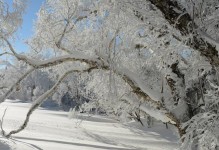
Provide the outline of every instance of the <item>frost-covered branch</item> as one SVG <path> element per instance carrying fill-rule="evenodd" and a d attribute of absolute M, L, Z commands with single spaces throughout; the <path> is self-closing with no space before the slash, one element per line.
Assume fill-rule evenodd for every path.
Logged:
<path fill-rule="evenodd" d="M 66 55 L 57 57 L 42 61 L 37 60 L 30 58 L 26 57 L 28 56 L 22 55 L 17 53 L 10 42 L 5 38 L 4 39 L 4 40 L 7 44 L 9 48 L 15 57 L 19 60 L 23 61 L 29 65 L 35 68 L 36 69 L 48 67 L 54 66 L 62 63 L 72 61 L 76 61 L 85 62 L 89 64 L 93 64 L 97 63 L 97 57 L 92 57 L 78 51 L 72 52 L 74 54 L 68 55 Z"/>
<path fill-rule="evenodd" d="M 13 56 L 13 54 L 8 52 L 3 52 L 5 53 L 1 53 L 0 56 L 6 55 L 10 55 Z"/>
<path fill-rule="evenodd" d="M 215 46 L 206 41 L 205 40 L 205 39 L 201 37 L 197 31 L 198 30 L 193 30 L 191 33 L 191 28 L 189 25 L 193 20 L 189 13 L 185 13 L 185 11 L 182 7 L 177 0 L 167 0 L 163 1 L 157 0 L 148 0 L 157 7 L 163 14 L 166 19 L 169 23 L 180 31 L 182 35 L 186 35 L 187 36 L 192 33 L 193 33 L 192 39 L 191 40 L 190 38 L 191 42 L 187 42 L 187 45 L 194 49 L 195 50 L 199 51 L 202 55 L 206 57 L 212 65 L 219 66 L 219 60 L 218 51 Z M 199 27 L 194 23 L 194 25 L 195 29 Z M 185 14 L 183 15 L 181 17 L 181 14 Z"/>
<path fill-rule="evenodd" d="M 175 115 L 168 110 L 162 105 L 160 101 L 156 101 L 153 99 L 152 99 L 144 92 L 137 86 L 136 86 L 134 82 L 127 77 L 128 76 L 123 75 L 122 77 L 129 85 L 132 89 L 132 92 L 137 95 L 138 99 L 144 102 L 142 103 L 144 104 L 140 105 L 139 109 L 153 117 L 165 123 L 169 123 L 175 126 L 178 130 L 180 136 L 182 136 L 185 134 L 185 130 L 181 128 L 180 122 L 181 121 L 177 119 Z M 125 99 L 129 101 L 133 101 L 130 97 L 126 96 L 124 96 L 123 99 Z"/>
<path fill-rule="evenodd" d="M 12 130 L 12 131 L 5 135 L 5 137 L 9 138 L 12 134 L 15 134 L 21 132 L 27 125 L 30 119 L 30 117 L 35 110 L 50 96 L 58 89 L 58 87 L 67 76 L 72 73 L 76 72 L 80 73 L 85 72 L 89 72 L 94 69 L 97 69 L 97 67 L 88 67 L 87 69 L 83 70 L 72 70 L 68 71 L 62 75 L 52 88 L 50 89 L 35 100 L 29 110 L 26 116 L 25 120 L 21 126 L 16 130 Z"/>
<path fill-rule="evenodd" d="M 67 23 L 65 25 L 63 32 L 62 32 L 60 37 L 58 41 L 56 42 L 55 43 L 55 44 L 57 47 L 58 48 L 61 50 L 62 50 L 68 53 L 68 54 L 72 54 L 73 53 L 69 50 L 63 47 L 62 48 L 62 43 L 63 39 L 65 36 L 65 34 L 71 31 L 72 31 L 76 24 L 78 22 L 82 20 L 87 18 L 87 16 L 79 16 L 76 20 L 72 26 L 72 28 L 71 26 L 69 30 L 68 28 L 70 25 L 71 19 L 72 21 L 73 14 L 66 20 L 65 20 Z"/>
<path fill-rule="evenodd" d="M 0 121 L 1 131 L 2 131 L 2 135 L 5 136 L 5 132 L 3 128 L 3 124 L 5 115 L 7 110 L 7 107 L 4 111 L 3 115 Z"/>
<path fill-rule="evenodd" d="M 13 55 L 15 57 L 19 60 L 21 60 L 32 66 L 34 66 L 34 65 L 31 61 L 31 60 L 26 57 L 26 56 L 18 54 L 14 48 L 13 47 L 9 40 L 3 36 L 0 37 L 5 41 Z"/>
<path fill-rule="evenodd" d="M 19 78 L 7 91 L 4 95 L 0 97 L 0 103 L 4 102 L 7 97 L 10 96 L 10 95 L 14 90 L 20 83 L 22 81 L 36 69 L 34 68 L 32 68 L 30 69 Z"/>

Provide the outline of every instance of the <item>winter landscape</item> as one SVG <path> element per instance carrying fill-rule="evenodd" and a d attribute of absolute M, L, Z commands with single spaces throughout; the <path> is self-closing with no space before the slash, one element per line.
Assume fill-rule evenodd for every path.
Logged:
<path fill-rule="evenodd" d="M 219 0 L 214 0 L 0 0 L 0 150 L 219 150 Z"/>
<path fill-rule="evenodd" d="M 152 128 L 145 128 L 134 122 L 130 122 L 126 124 L 122 124 L 115 120 L 104 117 L 93 115 L 83 115 L 80 117 L 77 116 L 69 120 L 67 113 L 62 111 L 57 111 L 40 108 L 32 115 L 27 128 L 22 132 L 14 136 L 8 141 L 3 138 L 0 139 L 4 144 L 10 144 L 10 149 L 3 145 L 0 149 L 7 150 L 11 149 L 26 150 L 62 150 L 134 150 L 172 150 L 178 147 L 178 139 L 176 135 L 173 135 L 172 131 L 167 129 L 164 125 L 157 124 Z M 24 103 L 17 101 L 6 100 L 2 105 L 0 110 L 2 111 L 7 107 L 7 114 L 5 115 L 4 126 L 5 130 L 9 131 L 19 126 L 25 118 L 25 115 L 31 105 L 28 103 Z M 17 115 L 13 115 L 15 111 Z"/>

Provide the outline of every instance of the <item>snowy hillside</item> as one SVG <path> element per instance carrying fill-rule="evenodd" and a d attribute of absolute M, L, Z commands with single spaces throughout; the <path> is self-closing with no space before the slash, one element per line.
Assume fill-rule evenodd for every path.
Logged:
<path fill-rule="evenodd" d="M 135 123 L 131 123 L 123 125 L 113 120 L 98 116 L 81 116 L 82 120 L 78 118 L 68 119 L 66 112 L 50 110 L 39 108 L 32 116 L 30 122 L 25 130 L 14 136 L 9 141 L 1 137 L 0 139 L 2 143 L 0 146 L 0 150 L 70 150 L 129 150 L 173 150 L 177 148 L 177 140 L 176 136 L 172 135 L 172 131 L 165 128 L 165 125 L 155 125 L 155 127 L 148 129 L 147 127 L 143 128 Z M 0 109 L 0 116 L 2 116 L 6 107 L 7 109 L 4 119 L 3 126 L 7 133 L 10 129 L 16 129 L 23 121 L 26 113 L 30 104 L 7 100 L 7 101 L 1 104 Z M 10 148 L 6 145 L 10 145 Z"/>

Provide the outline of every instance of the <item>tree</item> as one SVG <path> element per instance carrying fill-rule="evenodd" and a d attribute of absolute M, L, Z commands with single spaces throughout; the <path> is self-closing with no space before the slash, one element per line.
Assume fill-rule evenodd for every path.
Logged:
<path fill-rule="evenodd" d="M 218 2 L 213 0 L 208 2 L 200 1 L 195 2 L 191 1 L 171 0 L 159 1 L 161 0 L 144 0 L 138 1 L 132 0 L 88 1 L 76 0 L 67 0 L 63 1 L 55 0 L 47 0 L 38 13 L 38 18 L 36 24 L 36 32 L 32 39 L 28 42 L 32 49 L 39 54 L 43 53 L 47 50 L 53 50 L 55 54 L 52 58 L 45 60 L 39 60 L 23 55 L 17 53 L 14 49 L 9 37 L 2 35 L 2 41 L 16 58 L 30 66 L 28 70 L 8 89 L 2 97 L 1 101 L 4 101 L 13 91 L 17 85 L 35 70 L 50 67 L 58 66 L 57 72 L 60 77 L 52 88 L 37 98 L 28 112 L 27 117 L 25 121 L 18 130 L 13 131 L 6 135 L 8 137 L 15 133 L 19 132 L 25 128 L 33 111 L 49 96 L 53 94 L 65 77 L 70 74 L 76 72 L 83 75 L 82 77 L 86 84 L 88 92 L 94 92 L 96 97 L 90 97 L 92 102 L 94 102 L 103 108 L 109 113 L 125 118 L 130 114 L 136 114 L 139 110 L 163 122 L 172 124 L 177 128 L 183 143 L 182 147 L 188 149 L 200 148 L 201 149 L 216 149 L 218 145 L 217 139 L 217 135 L 211 134 L 218 129 L 217 125 L 218 119 L 218 68 L 219 62 L 217 44 L 217 36 L 213 34 L 217 29 L 217 24 L 214 18 L 212 24 L 207 26 L 208 19 L 217 17 L 218 6 Z M 200 122 L 200 126 L 195 125 Z M 207 8 L 211 8 L 209 12 Z"/>

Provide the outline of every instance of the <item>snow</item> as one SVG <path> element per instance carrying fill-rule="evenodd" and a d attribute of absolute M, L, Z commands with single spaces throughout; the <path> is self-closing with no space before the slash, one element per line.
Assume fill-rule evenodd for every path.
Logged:
<path fill-rule="evenodd" d="M 97 57 L 95 56 L 91 56 L 84 54 L 86 53 L 82 53 L 75 51 L 74 51 L 72 55 L 66 55 L 53 58 L 39 62 L 37 59 L 33 64 L 36 66 L 44 66 L 49 64 L 53 65 L 51 64 L 56 64 L 62 62 L 72 60 L 82 60 L 82 61 L 86 59 L 86 60 L 95 61 L 96 61 Z M 30 61 L 33 62 L 33 60 Z"/>
<path fill-rule="evenodd" d="M 219 49 L 218 51 L 219 47 L 219 41 L 214 39 L 214 38 L 211 37 L 211 35 L 209 35 L 205 32 L 203 32 L 203 31 L 199 29 L 198 32 L 198 33 L 204 37 L 206 41 L 207 41 L 212 44 L 216 46 L 216 51 L 217 49 L 219 54 Z"/>
<path fill-rule="evenodd" d="M 157 119 L 157 120 L 161 120 L 163 122 L 167 122 L 165 123 L 169 122 L 173 124 L 177 124 L 165 115 L 165 112 L 162 112 L 155 109 L 146 104 L 142 104 L 140 107 L 141 111 L 142 110 L 151 116 Z"/>
<path fill-rule="evenodd" d="M 72 54 L 68 55 L 61 56 L 45 60 L 38 61 L 40 60 L 30 58 L 25 55 L 19 54 L 16 53 L 11 44 L 7 39 L 5 39 L 10 49 L 13 53 L 15 57 L 19 60 L 22 60 L 28 64 L 32 66 L 40 68 L 50 65 L 50 66 L 59 64 L 63 62 L 72 61 L 82 61 L 82 63 L 85 59 L 91 61 L 96 61 L 98 57 L 96 56 L 87 55 L 87 54 L 77 51 L 73 51 Z"/>
<path fill-rule="evenodd" d="M 152 117 L 156 118 L 156 120 L 159 120 L 163 122 L 163 123 L 167 123 L 176 124 L 174 121 L 167 117 L 166 112 L 162 110 L 159 110 L 155 108 L 148 103 L 142 103 L 139 108 L 142 111 L 146 113 Z M 134 106 L 138 106 L 140 104 L 136 102 L 138 101 L 136 100 L 132 97 L 128 96 L 130 95 L 126 95 L 122 97 L 127 100 L 130 104 L 130 105 Z"/>
<path fill-rule="evenodd" d="M 10 147 L 9 146 L 4 140 L 0 139 L 0 149 L 3 150 L 10 150 Z"/>
<path fill-rule="evenodd" d="M 142 80 L 141 79 L 137 74 L 131 71 L 123 66 L 118 66 L 121 68 L 117 68 L 117 70 L 120 74 L 125 75 L 130 79 L 144 92 L 153 100 L 156 101 L 160 101 L 161 99 L 161 95 L 156 91 L 155 91 L 148 86 L 147 87 L 148 83 L 146 83 Z"/>
<path fill-rule="evenodd" d="M 23 131 L 15 135 L 9 140 L 0 137 L 0 150 L 74 150 L 123 150 L 172 150 L 176 149 L 178 145 L 177 142 L 178 138 L 172 134 L 172 132 L 163 125 L 159 124 L 152 128 L 142 127 L 140 124 L 133 122 L 125 124 L 121 124 L 111 119 L 101 116 L 88 116 L 84 114 L 81 115 L 72 119 L 68 119 L 68 112 L 57 111 L 40 108 L 34 112 L 26 129 Z M 3 125 L 6 132 L 19 127 L 24 119 L 27 112 L 31 104 L 8 100 L 0 105 L 0 115 L 1 117 L 6 107 L 7 109 Z M 10 144 L 10 147 L 6 146 Z"/>

